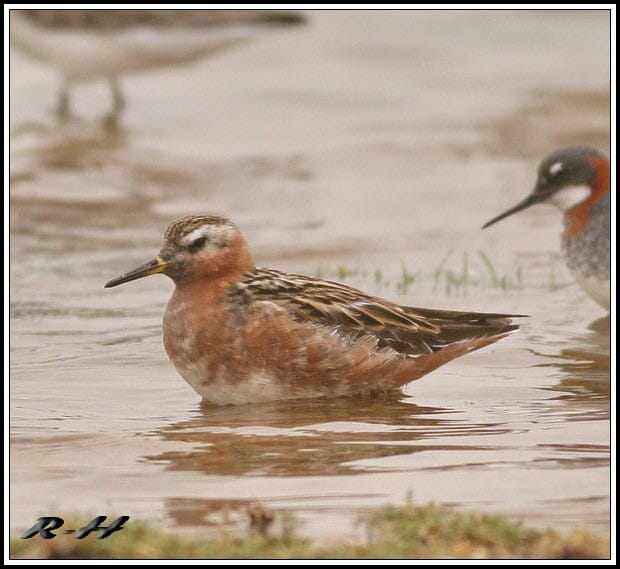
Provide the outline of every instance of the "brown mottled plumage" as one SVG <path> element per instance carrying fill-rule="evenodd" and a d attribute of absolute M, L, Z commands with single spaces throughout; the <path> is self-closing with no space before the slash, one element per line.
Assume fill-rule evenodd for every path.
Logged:
<path fill-rule="evenodd" d="M 182 376 L 204 398 L 218 404 L 233 404 L 283 399 L 379 394 L 399 387 L 422 376 L 454 358 L 494 342 L 517 328 L 507 315 L 444 311 L 403 306 L 375 297 L 343 284 L 254 266 L 245 241 L 238 229 L 226 218 L 191 216 L 175 221 L 165 231 L 163 248 L 155 260 L 106 284 L 108 288 L 160 271 L 175 280 L 176 287 L 164 315 L 164 343 L 168 354 Z"/>

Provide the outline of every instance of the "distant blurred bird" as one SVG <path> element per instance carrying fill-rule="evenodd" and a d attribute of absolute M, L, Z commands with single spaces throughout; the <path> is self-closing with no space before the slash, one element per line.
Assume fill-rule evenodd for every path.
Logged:
<path fill-rule="evenodd" d="M 34 59 L 46 62 L 58 69 L 62 76 L 57 111 L 59 118 L 69 116 L 69 91 L 74 83 L 103 79 L 109 82 L 113 98 L 113 108 L 110 118 L 117 119 L 125 105 L 119 82 L 120 75 L 191 62 L 248 41 L 273 28 L 289 27 L 303 23 L 305 18 L 297 12 L 270 10 L 164 10 L 102 9 L 58 10 L 11 10 L 10 25 L 10 43 Z"/>
<path fill-rule="evenodd" d="M 554 205 L 564 212 L 564 229 L 561 240 L 562 252 L 567 265 L 578 283 L 586 293 L 604 308 L 610 309 L 610 242 L 611 230 L 610 162 L 607 157 L 595 149 L 584 146 L 572 146 L 555 151 L 542 161 L 539 167 L 535 188 L 525 199 L 485 224 L 483 229 L 513 214 L 538 203 L 548 203 Z"/>

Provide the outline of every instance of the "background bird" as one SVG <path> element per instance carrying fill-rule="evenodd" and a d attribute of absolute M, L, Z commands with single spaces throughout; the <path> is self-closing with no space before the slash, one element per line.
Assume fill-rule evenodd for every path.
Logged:
<path fill-rule="evenodd" d="M 564 230 L 561 237 L 561 249 L 568 268 L 584 291 L 604 308 L 610 309 L 610 235 L 611 213 L 610 182 L 610 164 L 608 158 L 597 150 L 584 146 L 570 146 L 556 151 L 543 160 L 539 167 L 537 180 L 533 192 L 516 205 L 485 224 L 483 229 L 513 214 L 538 203 L 550 203 L 563 212 Z"/>
<path fill-rule="evenodd" d="M 60 118 L 68 117 L 70 110 L 70 89 L 76 83 L 104 79 L 110 84 L 113 102 L 110 119 L 117 119 L 125 104 L 120 84 L 120 77 L 127 74 L 192 62 L 249 41 L 271 29 L 295 26 L 304 22 L 304 17 L 296 12 L 272 10 L 175 10 L 72 9 L 66 10 L 11 10 L 10 37 L 11 44 L 33 58 L 55 67 L 61 75 L 61 85 L 56 112 Z"/>

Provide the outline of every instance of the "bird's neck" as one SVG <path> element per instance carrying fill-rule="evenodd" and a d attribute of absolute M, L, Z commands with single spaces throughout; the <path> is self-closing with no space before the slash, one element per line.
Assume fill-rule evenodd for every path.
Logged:
<path fill-rule="evenodd" d="M 565 230 L 562 237 L 566 239 L 571 239 L 577 236 L 586 229 L 592 208 L 600 201 L 610 193 L 610 163 L 605 157 L 599 156 L 588 158 L 596 174 L 590 188 L 590 194 L 582 201 L 565 211 L 564 218 Z"/>
<path fill-rule="evenodd" d="M 230 285 L 240 280 L 243 273 L 230 273 L 213 278 L 208 278 L 189 280 L 183 280 L 175 284 L 175 290 L 172 297 L 177 301 L 182 301 L 191 300 L 195 303 L 205 302 L 211 303 L 217 300 L 226 294 Z"/>

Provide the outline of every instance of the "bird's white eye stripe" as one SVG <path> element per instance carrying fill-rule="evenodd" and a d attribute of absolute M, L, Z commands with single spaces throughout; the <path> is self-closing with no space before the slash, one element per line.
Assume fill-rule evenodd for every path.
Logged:
<path fill-rule="evenodd" d="M 190 245 L 197 240 L 205 236 L 207 232 L 204 227 L 201 227 L 196 229 L 188 234 L 181 240 L 184 245 Z"/>
<path fill-rule="evenodd" d="M 561 162 L 557 162 L 550 166 L 549 171 L 550 175 L 555 175 L 560 172 L 563 168 L 563 163 Z"/>

